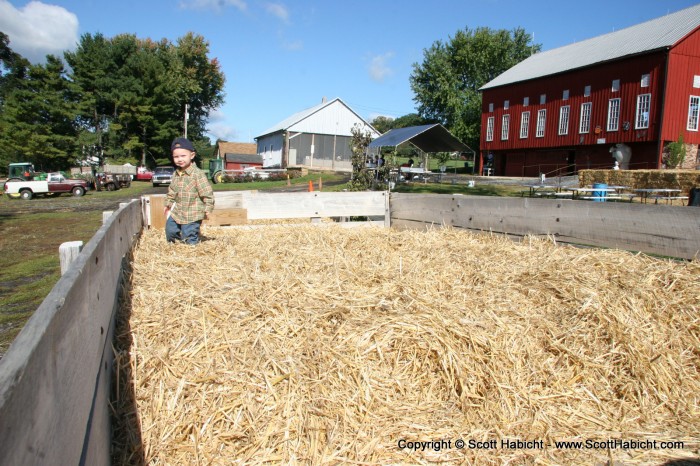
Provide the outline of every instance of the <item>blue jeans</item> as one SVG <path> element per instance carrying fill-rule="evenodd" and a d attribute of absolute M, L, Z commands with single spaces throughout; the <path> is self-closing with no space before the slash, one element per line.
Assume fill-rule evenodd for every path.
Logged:
<path fill-rule="evenodd" d="M 165 227 L 166 238 L 168 242 L 176 242 L 180 241 L 189 244 L 196 244 L 200 241 L 199 237 L 201 222 L 202 220 L 186 224 L 178 224 L 172 217 L 168 217 Z"/>

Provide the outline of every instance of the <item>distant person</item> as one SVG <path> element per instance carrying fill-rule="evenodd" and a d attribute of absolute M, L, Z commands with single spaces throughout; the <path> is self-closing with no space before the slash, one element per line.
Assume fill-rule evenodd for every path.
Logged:
<path fill-rule="evenodd" d="M 410 157 L 408 161 L 408 165 L 411 169 L 414 165 L 414 160 L 411 158 Z"/>
<path fill-rule="evenodd" d="M 379 168 L 383 166 L 385 162 L 385 161 L 382 155 L 380 155 L 377 161 L 377 167 Z"/>
<path fill-rule="evenodd" d="M 180 241 L 192 245 L 199 243 L 200 239 L 200 229 L 202 221 L 208 218 L 214 207 L 214 197 L 212 188 L 204 172 L 193 163 L 196 153 L 193 145 L 187 138 L 175 138 L 171 145 L 173 161 L 177 168 L 168 190 L 164 212 L 167 217 L 165 232 L 167 241 L 172 242 Z"/>

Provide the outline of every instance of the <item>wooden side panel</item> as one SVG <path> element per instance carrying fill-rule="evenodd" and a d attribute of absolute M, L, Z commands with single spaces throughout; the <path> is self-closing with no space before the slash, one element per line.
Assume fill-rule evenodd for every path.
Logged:
<path fill-rule="evenodd" d="M 108 465 L 111 439 L 108 401 L 111 384 L 112 347 L 111 342 L 123 258 L 131 247 L 142 226 L 142 215 L 139 202 L 133 202 L 118 210 L 86 245 L 81 253 L 38 308 L 17 337 L 0 364 L 0 464 L 75 464 Z"/>
<path fill-rule="evenodd" d="M 216 226 L 239 225 L 243 225 L 247 223 L 248 219 L 246 209 L 238 208 L 227 208 L 229 209 L 216 210 L 211 214 L 208 219 L 203 222 L 204 225 Z"/>
<path fill-rule="evenodd" d="M 163 213 L 165 205 L 165 195 L 153 195 L 149 196 L 150 200 L 150 226 L 155 229 L 164 229 L 165 227 L 166 218 Z"/>
<path fill-rule="evenodd" d="M 248 219 L 333 217 L 354 216 L 385 216 L 385 192 L 345 192 L 341 193 L 327 192 L 303 192 L 301 193 L 265 193 L 253 194 L 245 200 L 245 206 L 248 210 Z"/>
<path fill-rule="evenodd" d="M 246 223 L 248 219 L 275 219 L 328 217 L 345 217 L 356 216 L 385 217 L 387 208 L 387 194 L 383 192 L 315 192 L 279 193 L 259 193 L 255 191 L 243 191 L 239 192 L 215 192 L 215 208 L 211 218 L 206 224 L 213 225 L 238 225 Z M 166 226 L 163 213 L 165 195 L 151 195 L 144 200 L 150 207 L 151 228 L 162 229 Z"/>
<path fill-rule="evenodd" d="M 695 208 L 623 203 L 601 203 L 581 201 L 467 196 L 391 194 L 391 226 L 398 228 L 424 228 L 425 224 L 437 226 L 445 225 L 461 228 L 521 236 L 528 235 L 553 236 L 557 241 L 623 249 L 689 259 L 700 255 L 700 216 Z"/>

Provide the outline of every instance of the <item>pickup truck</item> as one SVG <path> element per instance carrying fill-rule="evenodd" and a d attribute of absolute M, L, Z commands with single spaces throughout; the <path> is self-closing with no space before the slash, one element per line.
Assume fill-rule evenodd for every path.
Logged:
<path fill-rule="evenodd" d="M 80 179 L 74 179 L 66 178 L 62 173 L 49 173 L 44 181 L 31 181 L 17 180 L 7 181 L 4 186 L 4 190 L 6 195 L 11 198 L 16 198 L 18 195 L 21 199 L 28 200 L 37 195 L 44 195 L 49 196 L 64 193 L 70 193 L 75 196 L 83 196 L 88 189 L 88 185 L 87 181 Z"/>

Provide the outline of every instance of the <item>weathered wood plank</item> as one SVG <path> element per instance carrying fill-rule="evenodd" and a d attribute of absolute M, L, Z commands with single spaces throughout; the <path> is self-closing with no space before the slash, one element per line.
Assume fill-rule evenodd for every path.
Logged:
<path fill-rule="evenodd" d="M 165 229 L 166 218 L 163 213 L 165 205 L 165 195 L 155 195 L 153 196 L 149 196 L 150 200 L 150 224 L 151 228 L 158 229 Z"/>
<path fill-rule="evenodd" d="M 265 193 L 251 194 L 245 201 L 244 205 L 248 210 L 248 219 L 332 217 L 353 216 L 385 216 L 385 192 L 303 192 L 301 193 Z"/>
<path fill-rule="evenodd" d="M 246 224 L 248 220 L 247 209 L 237 208 L 228 208 L 221 210 L 215 210 L 210 214 L 208 219 L 203 222 L 203 224 L 213 226 L 238 225 L 242 225 Z"/>
<path fill-rule="evenodd" d="M 217 218 L 240 221 L 242 216 L 241 209 L 247 210 L 247 220 L 327 217 L 348 217 L 353 216 L 386 217 L 387 209 L 387 194 L 383 192 L 313 192 L 291 193 L 259 193 L 255 191 L 242 191 L 238 192 L 215 192 L 215 206 L 212 219 Z M 145 201 L 149 206 L 150 228 L 164 229 L 165 219 L 162 214 L 165 195 L 151 195 Z M 219 223 L 215 219 L 210 225 L 239 224 L 241 223 Z"/>
<path fill-rule="evenodd" d="M 140 204 L 136 202 L 118 210 L 96 233 L 29 320 L 0 362 L 0 464 L 80 464 L 109 465 L 110 423 L 107 401 L 111 382 L 111 343 L 122 261 L 142 227 Z"/>
<path fill-rule="evenodd" d="M 516 235 L 552 235 L 557 241 L 623 249 L 690 259 L 700 254 L 700 216 L 693 208 L 622 203 L 602 203 L 581 201 L 448 195 L 395 194 L 391 195 L 391 226 L 413 228 L 422 222 L 437 225 L 450 225 L 454 227 Z"/>

